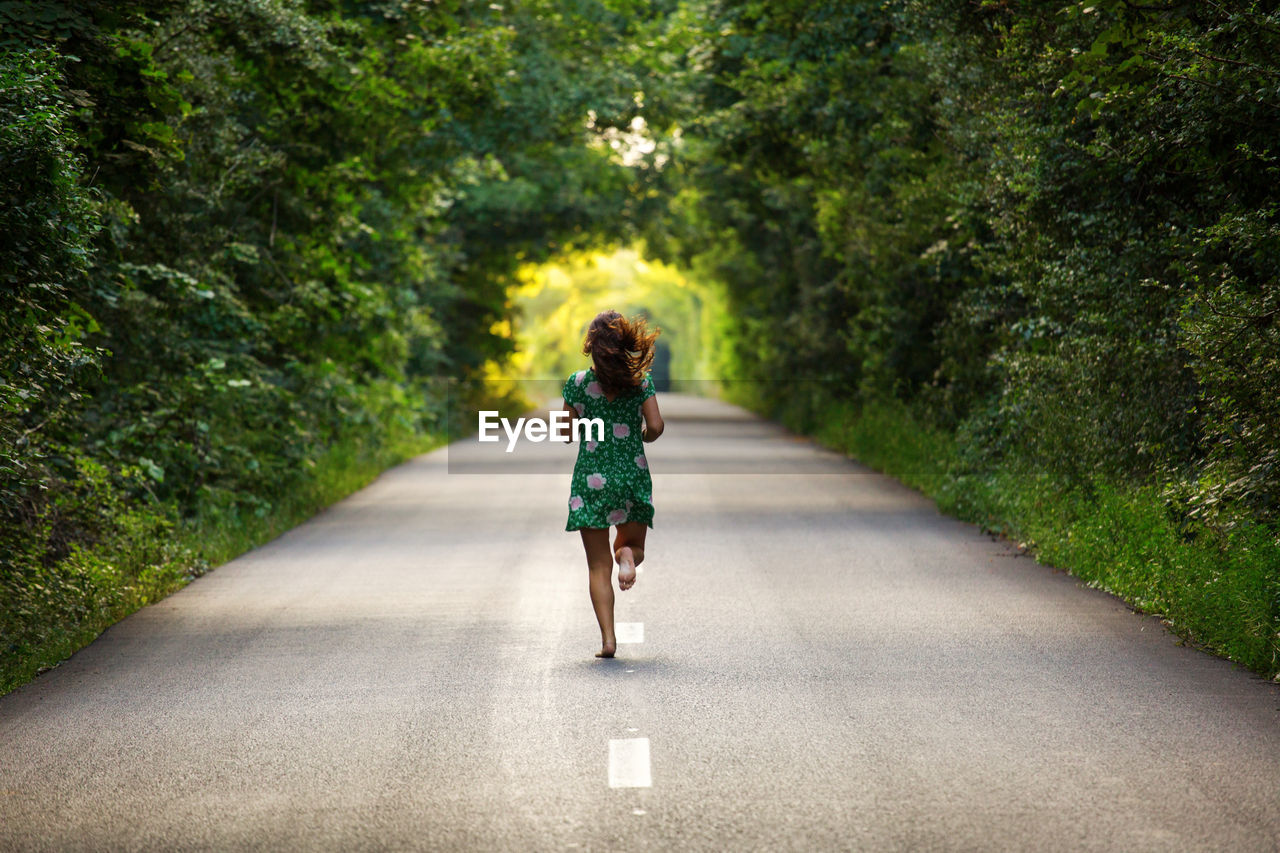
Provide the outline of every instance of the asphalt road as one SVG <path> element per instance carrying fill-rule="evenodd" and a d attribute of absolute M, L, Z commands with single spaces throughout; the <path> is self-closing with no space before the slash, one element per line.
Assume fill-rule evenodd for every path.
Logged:
<path fill-rule="evenodd" d="M 579 537 L 563 531 L 572 448 L 541 444 L 517 460 L 493 446 L 456 447 L 417 458 L 310 521 L 118 624 L 67 662 L 0 700 L 0 850 L 422 849 L 427 850 L 1280 850 L 1280 688 L 1179 643 L 1154 620 L 937 512 L 929 501 L 893 482 L 723 404 L 661 394 L 668 433 L 650 449 L 658 514 L 636 588 L 618 597 L 618 621 L 642 625 L 643 642 L 623 644 L 615 661 L 594 659 L 598 644 Z"/>

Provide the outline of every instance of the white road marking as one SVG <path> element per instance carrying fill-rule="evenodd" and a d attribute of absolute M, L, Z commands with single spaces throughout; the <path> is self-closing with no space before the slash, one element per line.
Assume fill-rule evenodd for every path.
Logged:
<path fill-rule="evenodd" d="M 650 742 L 648 738 L 628 738 L 626 739 L 610 739 L 609 744 L 609 760 L 608 773 L 610 788 L 652 787 L 650 767 Z"/>
<path fill-rule="evenodd" d="M 644 622 L 620 622 L 615 625 L 616 638 L 618 643 L 640 643 L 644 642 Z"/>

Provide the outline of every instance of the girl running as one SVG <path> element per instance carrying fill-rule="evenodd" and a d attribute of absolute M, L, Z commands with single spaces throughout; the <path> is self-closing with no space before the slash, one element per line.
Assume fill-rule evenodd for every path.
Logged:
<path fill-rule="evenodd" d="M 580 531 L 588 565 L 590 595 L 602 636 L 602 648 L 597 657 L 612 658 L 615 653 L 613 566 L 618 563 L 618 587 L 625 592 L 636 583 L 636 566 L 643 562 L 645 535 L 653 520 L 652 483 L 643 444 L 658 439 L 664 428 L 649 370 L 658 332 L 648 332 L 644 318 L 627 319 L 615 311 L 603 311 L 592 320 L 586 335 L 583 352 L 591 357 L 592 366 L 571 375 L 563 386 L 564 407 L 571 417 L 570 442 L 579 426 L 574 420 L 600 418 L 604 424 L 603 438 L 585 430 L 571 481 L 567 531 Z M 611 548 L 609 539 L 610 525 L 616 529 Z"/>

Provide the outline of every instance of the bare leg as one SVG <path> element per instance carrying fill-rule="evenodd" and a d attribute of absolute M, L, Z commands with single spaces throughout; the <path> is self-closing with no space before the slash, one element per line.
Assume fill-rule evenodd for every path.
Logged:
<path fill-rule="evenodd" d="M 592 604 L 601 630 L 602 648 L 597 657 L 612 658 L 616 651 L 616 639 L 614 625 L 614 595 L 612 583 L 613 560 L 610 552 L 608 528 L 583 528 L 580 532 L 586 554 L 589 573 L 589 588 Z"/>
<path fill-rule="evenodd" d="M 624 522 L 617 526 L 613 546 L 613 553 L 619 567 L 618 581 L 620 589 L 625 591 L 631 588 L 636 580 L 635 566 L 639 565 L 644 559 L 644 544 L 648 526 L 639 522 Z"/>

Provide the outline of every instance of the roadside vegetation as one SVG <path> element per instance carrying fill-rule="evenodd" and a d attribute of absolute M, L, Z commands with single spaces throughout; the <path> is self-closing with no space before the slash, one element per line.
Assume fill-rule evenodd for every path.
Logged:
<path fill-rule="evenodd" d="M 710 3 L 688 54 L 697 60 L 663 82 L 694 99 L 681 118 L 682 182 L 650 248 L 716 274 L 728 298 L 727 372 L 747 403 L 919 485 L 949 510 L 1015 536 L 1040 556 L 1167 618 L 1177 631 L 1267 675 L 1280 673 L 1280 88 L 1280 16 L 1267 4 L 908 0 L 888 3 L 784 2 Z M 687 20 L 671 36 L 690 40 Z"/>
<path fill-rule="evenodd" d="M 633 77 L 615 67 L 631 42 L 629 10 L 589 4 L 570 16 L 555 2 L 500 4 L 394 0 L 340 3 L 287 0 L 49 0 L 0 4 L 0 587 L 0 691 L 59 660 L 117 618 L 300 519 L 446 434 L 446 394 L 482 393 L 482 366 L 511 353 L 512 341 L 493 328 L 508 316 L 507 290 L 520 265 L 626 237 L 620 209 L 644 207 L 635 173 L 588 140 L 628 126 L 637 111 Z"/>
<path fill-rule="evenodd" d="M 1036 3 L 1029 0 L 710 0 L 469 3 L 420 0 L 51 0 L 0 5 L 0 691 L 57 661 L 117 618 L 289 525 L 447 434 L 449 394 L 484 395 L 493 378 L 564 370 L 553 345 L 607 298 L 672 331 L 671 379 L 722 376 L 739 400 L 923 488 L 946 509 L 1012 536 L 1040 556 L 1165 617 L 1178 632 L 1269 676 L 1280 670 L 1280 17 L 1264 3 Z"/>

